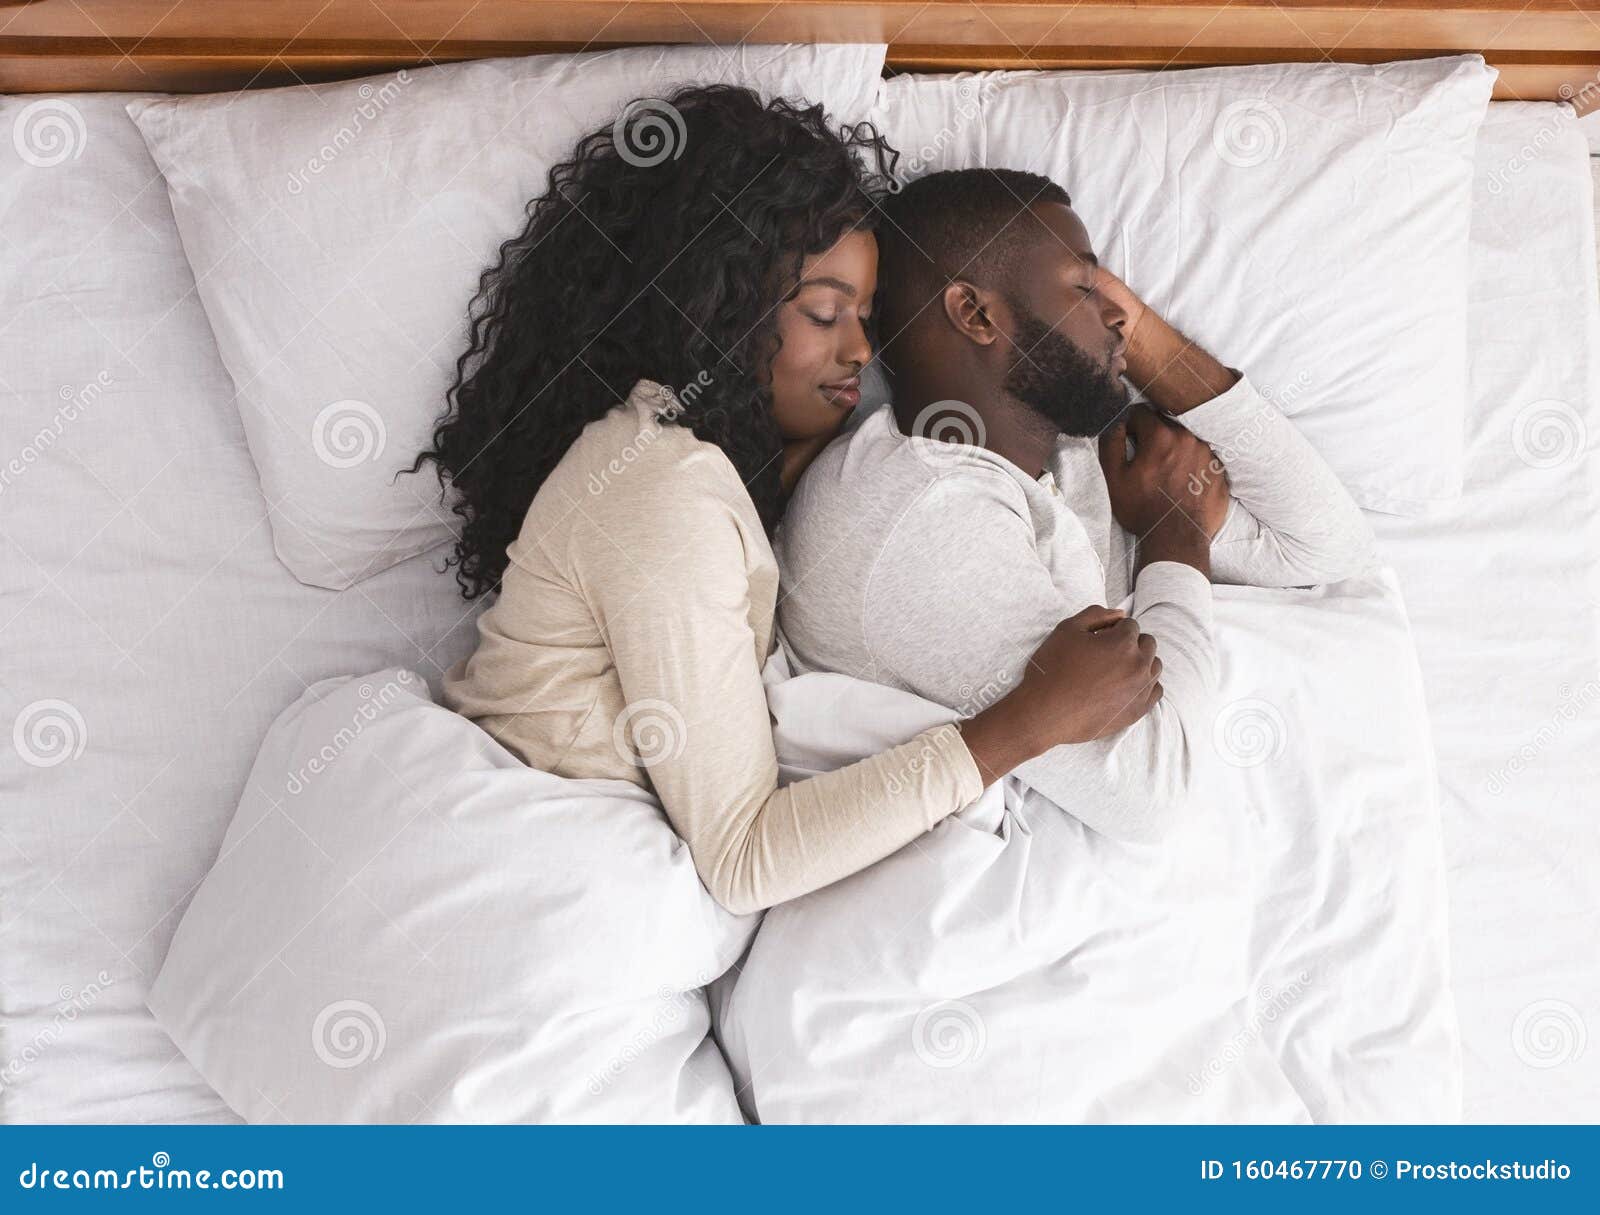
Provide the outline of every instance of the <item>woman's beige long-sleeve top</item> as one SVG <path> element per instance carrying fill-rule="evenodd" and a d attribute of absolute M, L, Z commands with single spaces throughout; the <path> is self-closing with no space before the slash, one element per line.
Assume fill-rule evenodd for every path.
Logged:
<path fill-rule="evenodd" d="M 738 914 L 762 909 L 834 882 L 895 851 L 982 794 L 983 779 L 956 726 L 946 724 L 854 765 L 778 788 L 778 769 L 761 672 L 772 646 L 779 568 L 753 502 L 724 452 L 671 422 L 676 398 L 653 381 L 640 381 L 624 403 L 588 425 L 537 493 L 509 555 L 499 597 L 480 617 L 478 649 L 444 675 L 444 699 L 533 767 L 567 777 L 624 779 L 654 790 L 713 897 Z"/>

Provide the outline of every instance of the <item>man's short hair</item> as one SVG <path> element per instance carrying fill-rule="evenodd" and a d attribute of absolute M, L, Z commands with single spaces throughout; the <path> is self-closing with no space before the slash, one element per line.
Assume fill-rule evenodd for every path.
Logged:
<path fill-rule="evenodd" d="M 876 232 L 880 251 L 880 312 L 888 339 L 951 280 L 958 278 L 1008 294 L 1012 293 L 1015 275 L 1042 231 L 1028 209 L 1038 203 L 1072 204 L 1067 191 L 1049 177 L 1025 171 L 996 168 L 978 168 L 938 172 L 915 180 L 881 203 L 883 219 Z"/>

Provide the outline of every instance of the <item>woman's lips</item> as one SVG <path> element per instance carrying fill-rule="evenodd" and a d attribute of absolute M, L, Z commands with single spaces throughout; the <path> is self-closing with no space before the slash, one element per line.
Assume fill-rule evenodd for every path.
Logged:
<path fill-rule="evenodd" d="M 833 404 L 843 409 L 854 409 L 860 402 L 860 382 L 858 377 L 845 381 L 820 385 L 822 392 Z"/>

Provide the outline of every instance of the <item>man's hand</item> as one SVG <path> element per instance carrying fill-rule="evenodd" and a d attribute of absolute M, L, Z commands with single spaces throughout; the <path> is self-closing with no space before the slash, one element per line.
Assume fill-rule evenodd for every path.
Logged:
<path fill-rule="evenodd" d="M 1230 496 L 1225 468 L 1209 446 L 1178 424 L 1146 408 L 1135 405 L 1126 422 L 1110 428 L 1101 435 L 1099 451 L 1114 517 L 1140 541 L 1141 565 L 1154 560 L 1178 560 L 1209 573 L 1209 545 L 1226 518 Z M 1134 447 L 1132 457 L 1126 453 L 1130 436 Z"/>

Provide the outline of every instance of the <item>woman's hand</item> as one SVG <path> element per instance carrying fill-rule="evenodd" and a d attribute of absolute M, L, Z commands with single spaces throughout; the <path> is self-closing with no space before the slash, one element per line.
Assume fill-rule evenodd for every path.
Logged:
<path fill-rule="evenodd" d="M 1144 716 L 1162 697 L 1160 661 L 1153 636 L 1141 633 L 1136 622 L 1118 610 L 1094 605 L 1061 622 L 1034 652 L 1018 685 L 1000 701 L 961 724 L 963 738 L 988 783 L 1057 745 L 1086 742 L 1116 733 Z"/>

